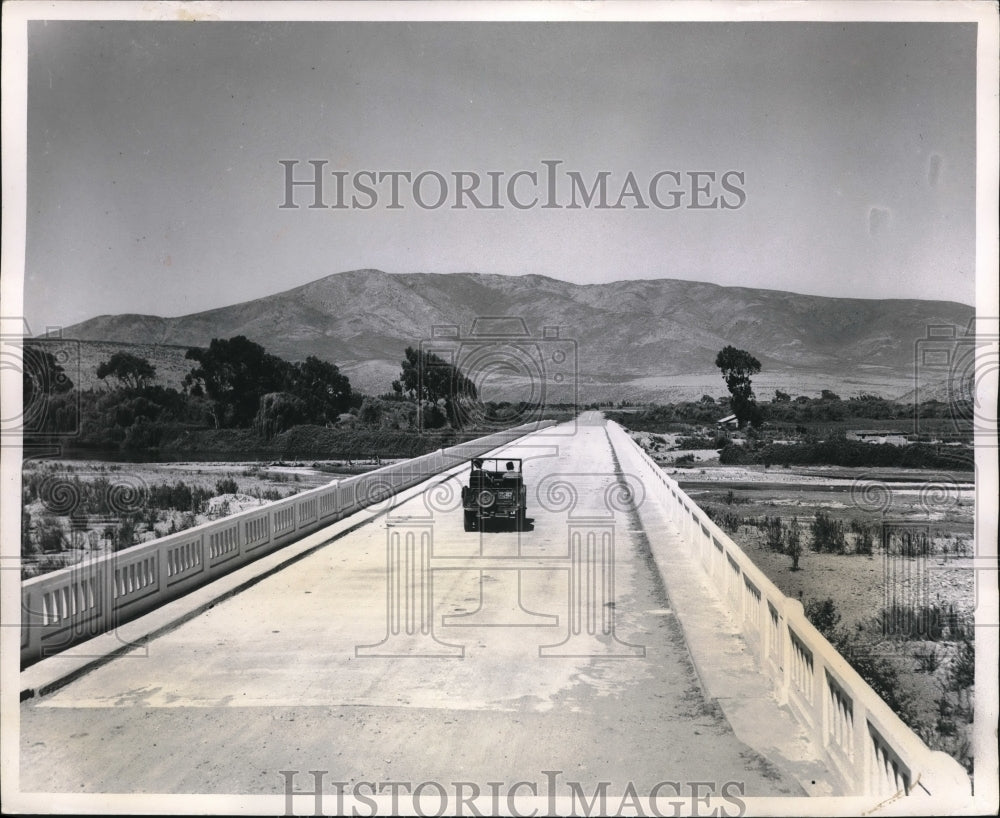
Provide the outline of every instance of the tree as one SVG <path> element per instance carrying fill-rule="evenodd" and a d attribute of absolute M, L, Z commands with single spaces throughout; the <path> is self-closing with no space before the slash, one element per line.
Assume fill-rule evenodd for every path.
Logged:
<path fill-rule="evenodd" d="M 826 401 L 838 401 L 841 399 L 839 395 L 835 393 L 828 389 L 821 389 L 821 400 Z"/>
<path fill-rule="evenodd" d="M 251 425 L 257 413 L 261 395 L 285 391 L 293 378 L 292 365 L 277 357 L 266 353 L 263 347 L 241 335 L 228 339 L 213 339 L 207 349 L 193 348 L 188 350 L 185 357 L 199 364 L 184 378 L 184 385 L 195 395 L 206 394 L 212 402 L 212 414 L 216 427 L 246 427 Z"/>
<path fill-rule="evenodd" d="M 787 403 L 791 401 L 791 397 L 788 393 L 775 389 L 774 401 L 780 403 Z"/>
<path fill-rule="evenodd" d="M 462 403 L 478 400 L 478 391 L 474 382 L 463 374 L 459 368 L 431 352 L 407 347 L 404 354 L 400 378 L 392 383 L 392 389 L 398 394 L 405 394 L 419 403 L 424 402 L 435 404 L 440 400 L 444 403 L 447 416 L 453 423 L 457 421 L 458 408 Z"/>
<path fill-rule="evenodd" d="M 801 536 L 801 531 L 799 522 L 797 516 L 793 518 L 786 535 L 785 544 L 785 553 L 791 557 L 792 561 L 792 570 L 795 571 L 799 570 L 799 560 L 802 553 Z"/>
<path fill-rule="evenodd" d="M 121 387 L 138 391 L 146 388 L 155 377 L 155 367 L 144 358 L 125 352 L 115 352 L 110 359 L 99 364 L 96 371 L 97 377 L 103 380 L 109 377 L 115 378 Z"/>
<path fill-rule="evenodd" d="M 22 397 L 23 401 L 22 428 L 26 434 L 47 434 L 71 431 L 76 428 L 77 419 L 75 402 L 70 394 L 73 384 L 55 355 L 37 346 L 25 344 L 22 354 Z"/>
<path fill-rule="evenodd" d="M 263 439 L 268 440 L 298 424 L 305 422 L 308 415 L 306 403 L 298 396 L 285 392 L 266 393 L 260 397 L 258 410 L 253 420 L 253 428 Z"/>
<path fill-rule="evenodd" d="M 363 401 L 358 413 L 358 417 L 361 422 L 367 426 L 376 427 L 380 424 L 382 417 L 382 408 L 379 402 L 367 396 Z"/>
<path fill-rule="evenodd" d="M 32 402 L 42 395 L 49 395 L 63 393 L 73 388 L 73 384 L 66 374 L 63 367 L 52 353 L 34 346 L 24 345 L 22 356 L 23 405 L 27 408 Z"/>
<path fill-rule="evenodd" d="M 731 408 L 736 416 L 739 427 L 743 428 L 749 422 L 754 426 L 760 426 L 761 418 L 752 389 L 750 376 L 758 373 L 761 368 L 760 362 L 748 352 L 731 346 L 727 346 L 717 354 L 715 364 L 721 371 L 731 396 L 730 401 Z"/>
<path fill-rule="evenodd" d="M 957 692 L 973 687 L 975 680 L 975 642 L 966 635 L 960 642 L 957 654 L 947 673 L 948 687 Z"/>
<path fill-rule="evenodd" d="M 335 422 L 342 411 L 347 411 L 351 404 L 352 391 L 349 379 L 341 373 L 336 365 L 313 356 L 308 356 L 306 360 L 293 368 L 290 392 L 304 402 L 306 413 L 310 421 L 317 423 Z"/>

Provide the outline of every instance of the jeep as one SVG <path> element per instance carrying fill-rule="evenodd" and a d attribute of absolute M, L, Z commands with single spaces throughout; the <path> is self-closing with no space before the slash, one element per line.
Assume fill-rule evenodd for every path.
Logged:
<path fill-rule="evenodd" d="M 524 529 L 526 502 L 526 489 L 523 483 L 522 460 L 518 458 L 476 458 L 471 461 L 468 485 L 462 488 L 465 531 L 481 530 L 489 520 L 509 522 L 519 529 Z"/>

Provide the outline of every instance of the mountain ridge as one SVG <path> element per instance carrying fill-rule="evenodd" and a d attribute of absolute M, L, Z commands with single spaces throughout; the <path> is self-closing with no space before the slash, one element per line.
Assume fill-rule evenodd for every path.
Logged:
<path fill-rule="evenodd" d="M 523 318 L 533 338 L 540 339 L 543 327 L 560 326 L 560 338 L 576 341 L 580 385 L 644 385 L 639 391 L 668 392 L 649 383 L 686 375 L 711 376 L 717 392 L 720 379 L 714 364 L 715 353 L 728 343 L 749 350 L 761 361 L 764 373 L 825 378 L 834 387 L 886 385 L 885 391 L 903 392 L 902 381 L 912 379 L 917 341 L 934 325 L 951 324 L 963 329 L 974 316 L 974 309 L 958 302 L 891 299 L 836 298 L 678 279 L 631 279 L 583 285 L 536 274 L 519 276 L 473 273 L 388 273 L 370 268 L 331 274 L 271 295 L 173 318 L 140 314 L 100 315 L 62 330 L 62 338 L 90 341 L 205 347 L 212 338 L 245 335 L 279 356 L 298 361 L 310 354 L 333 361 L 372 391 L 386 391 L 405 349 L 431 337 L 434 326 L 453 325 L 467 335 L 476 316 L 514 316 Z"/>

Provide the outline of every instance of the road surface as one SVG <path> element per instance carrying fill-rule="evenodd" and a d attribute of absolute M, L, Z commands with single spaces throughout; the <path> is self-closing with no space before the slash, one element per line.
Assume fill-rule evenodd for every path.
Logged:
<path fill-rule="evenodd" d="M 385 514 L 131 653 L 116 659 L 56 691 L 21 705 L 21 790 L 75 793 L 282 793 L 285 784 L 279 770 L 303 770 L 295 786 L 309 789 L 308 770 L 327 770 L 327 781 L 479 782 L 544 782 L 552 769 L 592 791 L 597 781 L 610 781 L 609 793 L 624 793 L 630 782 L 643 794 L 658 782 L 714 782 L 716 794 L 725 782 L 739 782 L 746 796 L 800 795 L 800 786 L 736 738 L 726 720 L 706 701 L 637 517 L 630 506 L 603 423 L 595 415 L 579 423 L 574 434 L 536 434 L 501 452 L 525 459 L 529 531 L 464 532 L 456 478 L 428 481 L 429 491 L 405 502 L 386 503 Z M 583 551 L 569 547 L 573 533 L 582 535 Z M 587 552 L 588 532 L 599 546 Z"/>

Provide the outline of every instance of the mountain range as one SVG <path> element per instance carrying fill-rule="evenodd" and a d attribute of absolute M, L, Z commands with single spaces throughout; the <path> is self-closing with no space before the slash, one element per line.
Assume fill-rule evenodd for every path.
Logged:
<path fill-rule="evenodd" d="M 431 338 L 435 326 L 454 325 L 468 337 L 476 318 L 505 316 L 522 319 L 531 337 L 542 340 L 545 327 L 558 327 L 559 342 L 574 342 L 577 365 L 576 380 L 581 401 L 624 398 L 674 400 L 726 393 L 714 360 L 718 351 L 728 344 L 750 351 L 763 365 L 754 383 L 759 396 L 776 387 L 794 394 L 811 394 L 827 388 L 850 395 L 868 391 L 895 398 L 912 389 L 917 343 L 931 326 L 950 325 L 963 330 L 975 314 L 973 307 L 955 302 L 903 299 L 881 300 L 826 297 L 671 279 L 629 280 L 583 285 L 536 275 L 508 276 L 472 273 L 436 274 L 389 274 L 375 269 L 337 273 L 263 298 L 178 317 L 129 314 L 99 316 L 61 330 L 64 340 L 163 347 L 163 354 L 182 358 L 186 346 L 206 346 L 212 339 L 244 335 L 289 361 L 312 355 L 337 363 L 361 391 L 384 393 L 398 374 L 404 349 Z M 518 375 L 501 373 L 495 383 L 514 383 Z"/>

